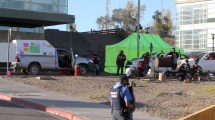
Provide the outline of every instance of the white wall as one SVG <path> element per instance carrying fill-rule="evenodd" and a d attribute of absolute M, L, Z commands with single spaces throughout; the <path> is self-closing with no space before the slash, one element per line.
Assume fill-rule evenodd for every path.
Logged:
<path fill-rule="evenodd" d="M 8 43 L 6 43 L 0 42 L 0 62 L 7 62 L 7 55 Z M 9 62 L 15 62 L 16 52 L 16 48 L 15 44 L 11 43 L 10 42 L 9 56 Z"/>

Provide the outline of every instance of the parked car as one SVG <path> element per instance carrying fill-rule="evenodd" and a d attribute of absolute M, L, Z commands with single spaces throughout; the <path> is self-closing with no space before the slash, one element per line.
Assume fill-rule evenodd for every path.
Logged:
<path fill-rule="evenodd" d="M 214 51 L 212 52 L 202 52 L 196 55 L 195 57 L 188 59 L 189 61 L 190 66 L 192 67 L 195 63 L 196 62 L 198 62 L 198 64 L 200 68 L 200 72 L 203 73 L 211 72 L 215 73 L 215 53 Z M 185 62 L 182 60 L 177 63 L 179 63 L 178 67 L 179 67 Z"/>

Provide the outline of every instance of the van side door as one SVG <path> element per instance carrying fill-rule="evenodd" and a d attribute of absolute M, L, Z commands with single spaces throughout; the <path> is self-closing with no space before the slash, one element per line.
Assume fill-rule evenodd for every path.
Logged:
<path fill-rule="evenodd" d="M 58 65 L 59 68 L 66 68 L 71 69 L 72 68 L 72 64 L 73 58 L 72 60 L 72 55 L 69 51 L 62 49 L 58 49 L 57 52 L 57 61 L 56 61 Z"/>

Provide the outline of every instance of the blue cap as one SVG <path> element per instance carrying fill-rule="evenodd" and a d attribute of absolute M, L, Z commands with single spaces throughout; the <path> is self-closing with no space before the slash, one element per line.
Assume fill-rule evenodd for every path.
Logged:
<path fill-rule="evenodd" d="M 126 81 L 129 82 L 129 77 L 128 79 L 127 75 L 124 74 L 120 76 L 120 78 L 122 81 Z"/>

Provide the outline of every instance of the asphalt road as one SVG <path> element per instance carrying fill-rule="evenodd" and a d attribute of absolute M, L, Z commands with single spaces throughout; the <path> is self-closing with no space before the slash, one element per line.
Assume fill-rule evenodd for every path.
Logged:
<path fill-rule="evenodd" d="M 57 116 L 47 113 L 33 109 L 29 108 L 25 108 L 25 107 L 14 104 L 6 101 L 0 100 L 0 120 L 65 120 L 67 119 Z"/>

